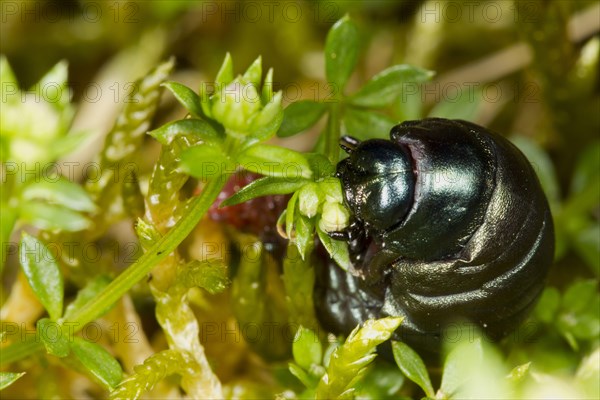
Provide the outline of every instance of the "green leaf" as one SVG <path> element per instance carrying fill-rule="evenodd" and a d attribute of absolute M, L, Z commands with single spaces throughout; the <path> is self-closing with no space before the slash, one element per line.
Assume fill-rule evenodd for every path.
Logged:
<path fill-rule="evenodd" d="M 331 355 L 327 372 L 320 381 L 317 388 L 317 398 L 337 398 L 341 396 L 347 396 L 351 394 L 355 386 L 361 379 L 366 372 L 366 368 L 376 356 L 374 353 L 376 346 L 388 340 L 401 323 L 402 318 L 388 317 L 376 320 L 367 320 L 361 327 L 357 327 L 350 334 L 343 345 L 336 348 Z"/>
<path fill-rule="evenodd" d="M 73 353 L 87 370 L 103 385 L 109 390 L 113 390 L 122 380 L 123 372 L 120 364 L 110 353 L 101 346 L 95 343 L 89 342 L 76 336 L 71 346 Z"/>
<path fill-rule="evenodd" d="M 547 287 L 543 292 L 535 308 L 534 313 L 539 320 L 546 323 L 551 323 L 554 319 L 558 311 L 560 303 L 560 293 L 557 288 L 551 287 Z"/>
<path fill-rule="evenodd" d="M 323 359 L 323 365 L 327 368 L 329 367 L 331 358 L 336 349 L 342 345 L 342 340 L 343 338 L 339 336 L 336 336 L 333 341 L 329 340 L 326 347 L 325 348 Z"/>
<path fill-rule="evenodd" d="M 562 302 L 562 308 L 571 313 L 584 312 L 589 309 L 589 306 L 593 304 L 596 297 L 598 297 L 598 285 L 596 280 L 591 279 L 589 280 L 582 280 L 571 285 L 564 294 Z"/>
<path fill-rule="evenodd" d="M 218 73 L 217 74 L 215 81 L 217 84 L 217 90 L 220 89 L 219 85 L 224 86 L 232 82 L 234 78 L 233 71 L 233 66 L 232 59 L 230 53 L 226 53 L 224 60 Z"/>
<path fill-rule="evenodd" d="M 100 293 L 111 282 L 111 278 L 106 275 L 100 275 L 95 277 L 87 283 L 87 285 L 78 292 L 75 299 L 66 307 L 64 315 L 64 320 L 69 321 L 72 315 Z M 109 307 L 106 311 L 108 311 Z"/>
<path fill-rule="evenodd" d="M 203 114 L 209 118 L 214 119 L 212 112 L 212 101 L 215 96 L 219 94 L 219 87 L 215 88 L 211 87 L 211 85 L 204 82 L 202 82 L 198 91 L 200 99 L 200 104 Z"/>
<path fill-rule="evenodd" d="M 200 368 L 193 358 L 188 352 L 174 349 L 168 349 L 153 354 L 144 360 L 142 364 L 135 366 L 133 373 L 119 383 L 116 389 L 111 392 L 109 397 L 111 400 L 124 399 L 130 399 L 134 400 L 140 398 L 142 394 L 152 389 L 163 379 L 167 376 L 173 374 L 189 375 L 190 371 L 198 371 Z"/>
<path fill-rule="evenodd" d="M 85 190 L 79 185 L 62 178 L 55 181 L 41 180 L 27 185 L 22 192 L 21 198 L 26 201 L 38 199 L 44 200 L 54 204 L 62 206 L 75 211 L 90 212 L 94 212 L 97 208 Z"/>
<path fill-rule="evenodd" d="M 70 92 L 67 87 L 68 69 L 68 64 L 65 60 L 59 62 L 50 70 L 34 85 L 33 89 L 46 101 L 60 108 L 69 105 L 70 97 Z"/>
<path fill-rule="evenodd" d="M 220 146 L 216 145 L 211 142 L 207 142 L 189 148 L 183 151 L 181 155 L 181 159 L 180 168 L 185 172 L 197 178 L 204 180 L 214 179 L 226 172 L 234 169 L 229 159 Z"/>
<path fill-rule="evenodd" d="M 312 174 L 309 164 L 303 154 L 290 149 L 271 145 L 259 144 L 251 147 L 240 154 L 238 158 L 239 162 L 243 168 L 249 171 L 268 176 L 292 179 L 305 178 L 311 178 Z"/>
<path fill-rule="evenodd" d="M 317 335 L 310 329 L 300 326 L 295 336 L 292 348 L 294 359 L 297 364 L 305 370 L 309 370 L 312 364 L 320 365 L 322 361 L 323 351 L 321 343 Z"/>
<path fill-rule="evenodd" d="M 148 202 L 146 208 L 152 217 L 152 221 L 164 221 L 170 218 L 177 220 L 186 206 L 182 201 L 181 195 L 183 186 L 189 181 L 189 176 L 176 167 L 181 160 L 181 153 L 192 145 L 199 144 L 193 135 L 187 135 L 176 139 L 171 146 L 163 146 L 159 157 L 155 165 L 147 190 L 146 198 L 153 200 Z M 135 231 L 140 239 L 140 243 L 145 250 L 153 246 L 156 241 L 161 239 L 162 235 L 152 223 L 140 225 L 139 220 Z M 215 166 L 213 166 L 215 176 L 217 172 Z"/>
<path fill-rule="evenodd" d="M 305 370 L 304 370 L 299 366 L 293 363 L 289 363 L 288 366 L 289 370 L 305 387 L 310 388 L 315 388 L 319 380 L 309 375 Z"/>
<path fill-rule="evenodd" d="M 40 229 L 52 231 L 55 230 L 73 232 L 84 230 L 92 227 L 92 222 L 87 218 L 78 212 L 73 211 L 60 206 L 38 202 L 39 201 L 32 201 L 30 202 L 23 202 L 21 208 L 21 217 L 23 221 L 30 223 Z"/>
<path fill-rule="evenodd" d="M 142 219 L 138 218 L 135 224 L 135 232 L 139 240 L 141 245 L 145 250 L 151 247 L 154 242 L 158 241 L 163 237 L 154 225 Z"/>
<path fill-rule="evenodd" d="M 0 83 L 4 90 L 10 88 L 18 89 L 18 83 L 10 66 L 6 57 L 2 54 L 0 57 Z M 17 98 L 17 96 L 13 96 L 13 98 Z"/>
<path fill-rule="evenodd" d="M 325 201 L 331 203 L 337 203 L 342 204 L 344 201 L 344 197 L 342 191 L 342 185 L 340 179 L 335 177 L 331 177 L 326 179 L 319 183 L 319 186 L 325 195 Z"/>
<path fill-rule="evenodd" d="M 260 327 L 271 325 L 270 334 L 254 334 L 252 330 L 242 330 L 243 335 L 248 334 L 249 344 L 260 354 L 268 358 L 281 358 L 285 354 L 289 354 L 290 340 L 293 334 L 289 329 L 287 311 L 284 300 L 283 283 L 280 277 L 281 270 L 270 254 L 266 252 L 263 243 L 255 236 L 236 232 L 232 232 L 232 238 L 240 254 L 237 272 L 233 278 L 232 293 L 234 315 L 241 327 L 247 327 L 252 325 Z"/>
<path fill-rule="evenodd" d="M 600 224 L 594 223 L 588 227 L 578 231 L 574 239 L 574 246 L 577 253 L 587 264 L 597 277 L 600 277 L 600 257 L 598 256 L 600 253 Z"/>
<path fill-rule="evenodd" d="M 170 145 L 177 136 L 193 134 L 199 139 L 205 142 L 220 142 L 223 138 L 222 134 L 216 131 L 210 123 L 204 120 L 198 119 L 183 119 L 168 123 L 147 133 L 164 145 Z"/>
<path fill-rule="evenodd" d="M 305 153 L 304 155 L 308 161 L 312 170 L 314 174 L 314 179 L 318 180 L 332 177 L 336 171 L 336 167 L 331 163 L 329 159 L 322 154 L 318 153 Z"/>
<path fill-rule="evenodd" d="M 505 367 L 504 358 L 488 340 L 479 337 L 473 339 L 473 327 L 466 324 L 461 326 L 458 338 L 459 343 L 452 351 L 447 358 L 444 367 L 441 388 L 436 394 L 436 398 L 449 399 L 479 399 L 492 397 L 500 399 L 513 398 L 515 394 L 510 387 L 510 381 L 506 378 L 510 371 Z"/>
<path fill-rule="evenodd" d="M 320 327 L 316 317 L 313 297 L 315 277 L 315 269 L 313 266 L 313 261 L 311 257 L 302 258 L 294 244 L 288 243 L 287 250 L 283 262 L 283 281 L 286 293 L 286 302 L 289 313 L 289 324 L 294 325 L 300 325 L 318 334 Z"/>
<path fill-rule="evenodd" d="M 569 332 L 571 332 L 575 338 L 582 340 L 589 340 L 591 341 L 599 338 L 600 332 L 600 321 L 598 317 L 600 310 L 598 306 L 597 307 L 598 301 L 597 299 L 595 303 L 590 309 L 594 310 L 594 314 L 587 313 L 577 317 L 574 324 L 570 325 L 570 328 Z"/>
<path fill-rule="evenodd" d="M 523 136 L 513 136 L 510 139 L 525 155 L 530 162 L 538 177 L 542 187 L 552 207 L 558 204 L 560 197 L 559 187 L 554 165 L 545 151 L 541 148 L 533 141 Z"/>
<path fill-rule="evenodd" d="M 286 224 L 286 234 L 288 239 L 291 238 L 292 231 L 294 226 L 296 206 L 299 197 L 299 193 L 300 192 L 296 191 L 288 202 L 286 209 L 285 215 L 286 219 L 285 218 Z"/>
<path fill-rule="evenodd" d="M 356 385 L 356 398 L 365 399 L 397 400 L 403 398 L 398 396 L 398 392 L 406 381 L 405 377 L 396 365 L 386 362 L 380 362 L 376 359 L 372 368 L 370 368 L 363 380 Z"/>
<path fill-rule="evenodd" d="M 169 81 L 162 84 L 162 86 L 166 87 L 185 108 L 189 111 L 191 115 L 197 118 L 200 118 L 204 116 L 204 113 L 202 109 L 200 96 L 196 93 L 190 88 L 182 84 L 173 81 Z"/>
<path fill-rule="evenodd" d="M 419 386 L 425 393 L 428 397 L 433 398 L 435 394 L 426 366 L 420 356 L 411 348 L 406 344 L 402 342 L 392 342 L 392 347 L 394 358 L 398 366 L 404 375 Z"/>
<path fill-rule="evenodd" d="M 302 179 L 293 180 L 288 178 L 277 178 L 267 176 L 254 181 L 245 186 L 221 203 L 219 207 L 225 207 L 239 204 L 258 197 L 273 195 L 282 195 L 291 193 L 296 191 L 309 181 Z"/>
<path fill-rule="evenodd" d="M 282 96 L 282 92 L 280 91 L 276 93 L 271 102 L 267 103 L 254 120 L 251 125 L 251 134 L 249 136 L 261 142 L 269 139 L 274 136 L 281 124 L 283 119 L 283 111 L 281 106 Z"/>
<path fill-rule="evenodd" d="M 123 184 L 121 188 L 122 205 L 127 215 L 133 219 L 137 219 L 142 217 L 146 214 L 145 211 L 146 206 L 145 205 L 144 195 L 142 194 L 140 184 L 137 173 L 135 169 L 132 169 L 126 172 L 126 176 L 123 180 Z"/>
<path fill-rule="evenodd" d="M 483 358 L 483 350 L 480 338 L 476 338 L 474 341 L 462 343 L 458 345 L 450 352 L 445 361 L 440 390 L 446 398 L 451 398 L 460 390 L 461 390 L 470 377 L 470 373 L 481 365 Z"/>
<path fill-rule="evenodd" d="M 268 71 L 264 81 L 263 84 L 261 92 L 261 101 L 264 105 L 265 104 L 269 103 L 272 99 L 273 95 L 273 70 L 271 67 Z"/>
<path fill-rule="evenodd" d="M 56 261 L 53 255 L 45 245 L 35 237 L 23 232 L 20 247 L 20 262 L 26 277 L 33 291 L 40 302 L 48 312 L 51 319 L 56 321 L 61 317 L 63 309 L 63 279 Z"/>
<path fill-rule="evenodd" d="M 384 115 L 379 113 L 352 108 L 348 108 L 344 116 L 343 121 L 345 128 L 345 133 L 354 137 L 360 140 L 366 140 L 374 138 L 389 138 L 390 129 L 397 123 L 395 121 Z"/>
<path fill-rule="evenodd" d="M 18 373 L 10 372 L 0 372 L 0 391 L 8 387 L 25 374 L 25 372 Z M 1 60 L 4 61 L 4 59 Z"/>
<path fill-rule="evenodd" d="M 311 252 L 314 245 L 314 229 L 315 227 L 314 220 L 298 213 L 296 216 L 295 225 L 295 234 L 294 241 L 302 258 L 302 259 L 306 259 L 307 255 Z"/>
<path fill-rule="evenodd" d="M 143 78 L 135 82 L 133 86 L 134 90 L 129 94 L 123 109 L 117 118 L 114 126 L 106 137 L 103 149 L 100 154 L 100 169 L 102 173 L 101 179 L 91 180 L 86 181 L 86 189 L 90 192 L 96 203 L 100 208 L 106 210 L 111 209 L 115 199 L 115 185 L 120 190 L 121 180 L 115 175 L 127 161 L 132 161 L 143 144 L 145 135 L 149 129 L 160 100 L 163 90 L 161 84 L 166 81 L 174 66 L 174 58 L 171 59 L 156 66 Z"/>
<path fill-rule="evenodd" d="M 213 294 L 221 292 L 227 288 L 230 283 L 228 277 L 228 268 L 222 259 L 210 259 L 208 260 L 194 260 L 187 264 L 179 266 L 177 270 L 176 283 L 186 288 L 199 287 Z"/>
<path fill-rule="evenodd" d="M 402 89 L 408 84 L 413 85 L 427 81 L 435 74 L 431 71 L 409 65 L 395 65 L 382 71 L 376 75 L 357 92 L 348 99 L 351 104 L 358 106 L 372 108 L 381 108 L 389 105 L 402 93 Z"/>
<path fill-rule="evenodd" d="M 320 190 L 320 186 L 313 182 L 310 182 L 302 186 L 302 187 L 299 191 L 299 196 L 298 200 L 299 208 L 300 213 L 305 216 L 310 218 L 314 217 L 317 213 L 320 205 L 324 199 L 324 193 Z"/>
<path fill-rule="evenodd" d="M 325 46 L 325 57 L 326 75 L 327 81 L 335 85 L 338 93 L 342 93 L 344 88 L 356 65 L 358 59 L 359 39 L 360 41 L 358 29 L 347 14 L 334 24 L 328 33 Z"/>
<path fill-rule="evenodd" d="M 313 126 L 322 116 L 325 112 L 327 108 L 326 104 L 309 100 L 301 100 L 303 101 L 294 102 L 284 109 L 284 115 L 282 123 L 277 133 L 277 136 L 282 137 L 288 137 L 306 130 Z"/>
<path fill-rule="evenodd" d="M 562 302 L 562 310 L 557 321 L 557 327 L 574 348 L 579 348 L 574 339 L 588 340 L 596 338 L 600 335 L 600 297 L 596 280 L 591 279 L 574 283 L 568 288 L 563 297 Z"/>
<path fill-rule="evenodd" d="M 248 68 L 243 75 L 242 78 L 243 81 L 252 83 L 258 89 L 260 86 L 262 75 L 262 59 L 260 55 Z"/>
<path fill-rule="evenodd" d="M 63 326 L 57 322 L 46 318 L 44 318 L 37 321 L 36 328 L 39 338 L 45 347 L 48 354 L 63 358 L 69 355 L 71 351 L 71 344 L 73 337 L 69 336 L 74 332 L 63 329 Z"/>
<path fill-rule="evenodd" d="M 512 384 L 516 384 L 524 380 L 524 378 L 528 375 L 531 364 L 531 361 L 513 368 L 507 376 L 507 378 Z"/>
<path fill-rule="evenodd" d="M 347 272 L 352 265 L 350 259 L 349 252 L 347 243 L 345 241 L 335 240 L 331 238 L 328 234 L 322 231 L 317 224 L 317 233 L 321 242 L 325 248 L 328 252 L 331 258 L 336 261 L 339 266 Z"/>
<path fill-rule="evenodd" d="M 596 188 L 600 186 L 600 141 L 595 141 L 590 146 L 585 149 L 579 157 L 572 177 L 570 190 L 571 194 L 579 194 L 587 187 L 591 186 Z M 600 193 L 596 190 L 594 194 L 600 199 Z"/>

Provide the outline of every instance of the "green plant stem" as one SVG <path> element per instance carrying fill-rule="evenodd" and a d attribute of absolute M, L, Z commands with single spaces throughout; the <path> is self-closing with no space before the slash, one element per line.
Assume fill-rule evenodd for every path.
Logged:
<path fill-rule="evenodd" d="M 166 257 L 187 237 L 217 198 L 230 175 L 226 174 L 216 179 L 209 181 L 204 188 L 201 194 L 192 201 L 189 210 L 168 233 L 134 263 L 116 278 L 96 297 L 73 314 L 69 322 L 73 324 L 75 332 L 80 330 L 87 324 L 100 316 L 115 302 L 129 290 L 157 265 L 160 261 Z M 43 349 L 42 343 L 34 339 L 16 343 L 3 349 L 1 360 L 2 364 L 16 361 L 25 357 L 34 352 Z"/>
<path fill-rule="evenodd" d="M 71 322 L 76 323 L 76 329 L 92 321 L 98 317 L 156 266 L 160 261 L 168 256 L 190 233 L 217 198 L 227 180 L 228 174 L 208 182 L 199 196 L 193 200 L 188 213 L 182 217 L 172 229 L 150 249 L 113 281 L 95 298 L 73 314 Z"/>
<path fill-rule="evenodd" d="M 335 102 L 331 104 L 327 125 L 325 148 L 325 154 L 334 165 L 339 161 L 339 151 L 340 129 L 340 121 L 339 117 L 340 113 L 340 102 Z"/>

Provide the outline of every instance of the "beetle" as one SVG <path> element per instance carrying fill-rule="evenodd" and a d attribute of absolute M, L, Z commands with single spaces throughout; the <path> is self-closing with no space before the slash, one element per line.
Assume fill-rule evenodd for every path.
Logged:
<path fill-rule="evenodd" d="M 521 152 L 501 135 L 468 121 L 437 118 L 427 118 L 422 120 L 406 121 L 392 128 L 389 140 L 372 139 L 361 142 L 351 137 L 342 137 L 341 146 L 349 155 L 337 164 L 337 175 L 342 183 L 345 203 L 352 215 L 352 224 L 343 232 L 333 233 L 334 238 L 347 240 L 353 268 L 346 272 L 332 262 L 319 268 L 314 292 L 317 315 L 324 327 L 335 333 L 347 334 L 357 325 L 370 318 L 397 316 L 405 318 L 393 337 L 426 352 L 438 352 L 443 341 L 445 329 L 463 321 L 473 323 L 488 337 L 499 340 L 517 328 L 524 320 L 540 296 L 554 253 L 554 230 L 549 206 L 532 166 Z"/>

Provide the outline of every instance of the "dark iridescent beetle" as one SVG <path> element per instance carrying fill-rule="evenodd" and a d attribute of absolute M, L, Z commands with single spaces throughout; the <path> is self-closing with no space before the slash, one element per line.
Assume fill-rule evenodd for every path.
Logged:
<path fill-rule="evenodd" d="M 488 337 L 499 339 L 511 332 L 523 321 L 541 293 L 554 251 L 554 234 L 549 206 L 533 169 L 521 152 L 505 138 L 467 121 L 429 118 L 422 120 L 405 122 L 392 128 L 390 140 L 369 140 L 362 142 L 346 137 L 341 145 L 350 155 L 337 165 L 337 174 L 342 182 L 346 204 L 353 214 L 353 223 L 348 230 L 338 235 L 348 240 L 354 268 L 347 273 L 332 263 L 320 269 L 315 290 L 315 302 L 321 323 L 332 332 L 348 334 L 354 327 L 367 319 L 401 315 L 405 319 L 394 337 L 428 353 L 439 350 L 445 327 L 454 322 L 467 321 L 477 324 Z"/>

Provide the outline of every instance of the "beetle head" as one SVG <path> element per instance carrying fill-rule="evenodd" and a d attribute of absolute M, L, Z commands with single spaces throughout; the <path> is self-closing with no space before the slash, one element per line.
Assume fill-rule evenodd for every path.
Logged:
<path fill-rule="evenodd" d="M 412 164 L 409 151 L 403 146 L 386 140 L 375 139 L 359 142 L 351 138 L 344 138 L 341 146 L 349 153 L 349 157 L 338 163 L 337 174 L 342 182 L 345 201 L 356 218 L 364 223 L 368 229 L 375 232 L 387 230 L 400 224 L 410 209 L 413 202 L 415 179 L 412 169 Z"/>

